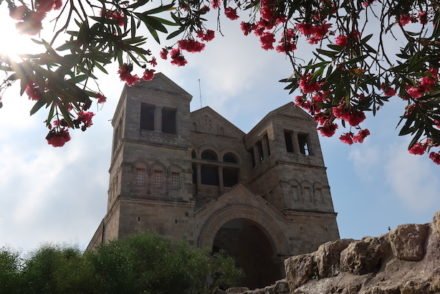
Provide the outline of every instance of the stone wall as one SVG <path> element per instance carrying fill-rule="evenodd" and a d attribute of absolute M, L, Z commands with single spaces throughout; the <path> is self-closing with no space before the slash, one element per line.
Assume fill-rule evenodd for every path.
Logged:
<path fill-rule="evenodd" d="M 432 224 L 413 224 L 401 225 L 387 234 L 379 237 L 367 237 L 360 240 L 345 239 L 324 243 L 315 252 L 291 257 L 285 260 L 286 278 L 273 285 L 263 289 L 251 290 L 244 288 L 230 288 L 225 293 L 256 294 L 317 294 L 330 293 L 353 294 L 357 293 L 366 294 L 429 294 L 440 293 L 440 211 L 435 214 Z"/>

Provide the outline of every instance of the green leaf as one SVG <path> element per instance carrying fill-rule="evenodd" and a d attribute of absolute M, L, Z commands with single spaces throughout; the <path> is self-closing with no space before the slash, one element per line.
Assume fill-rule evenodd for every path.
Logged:
<path fill-rule="evenodd" d="M 181 28 L 174 32 L 168 35 L 166 39 L 168 40 L 173 38 L 179 35 L 184 32 L 184 28 L 182 26 Z"/>
<path fill-rule="evenodd" d="M 155 14 L 160 13 L 166 11 L 173 10 L 175 5 L 174 0 L 173 2 L 167 5 L 162 5 L 153 9 L 149 10 L 144 12 L 144 14 Z"/>
<path fill-rule="evenodd" d="M 76 84 L 88 79 L 89 76 L 85 74 L 76 76 L 75 77 L 68 80 L 67 80 L 68 82 Z"/>
<path fill-rule="evenodd" d="M 46 105 L 45 99 L 42 98 L 38 100 L 34 105 L 30 111 L 30 115 L 32 115 L 36 113 L 42 106 Z"/>
<path fill-rule="evenodd" d="M 329 57 L 333 58 L 334 57 L 338 54 L 338 51 L 331 51 L 317 48 L 316 50 L 319 54 Z"/>
<path fill-rule="evenodd" d="M 140 0 L 136 1 L 132 4 L 128 6 L 128 8 L 132 8 L 135 9 L 144 5 L 148 3 L 151 0 Z"/>
<path fill-rule="evenodd" d="M 370 34 L 368 35 L 361 40 L 361 43 L 365 44 L 372 38 L 373 34 Z"/>
<path fill-rule="evenodd" d="M 108 74 L 107 70 L 99 63 L 95 63 L 94 65 L 100 70 L 103 72 L 103 73 Z"/>

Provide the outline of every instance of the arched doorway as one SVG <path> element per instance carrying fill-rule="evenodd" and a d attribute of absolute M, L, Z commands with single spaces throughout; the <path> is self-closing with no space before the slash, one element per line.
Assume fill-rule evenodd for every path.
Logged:
<path fill-rule="evenodd" d="M 218 230 L 215 236 L 212 251 L 216 252 L 223 250 L 235 259 L 236 263 L 243 271 L 245 275 L 241 285 L 251 288 L 261 288 L 271 284 L 275 281 L 282 278 L 281 270 L 282 266 L 280 259 L 276 256 L 276 252 L 273 245 L 273 242 L 259 225 L 254 222 L 243 218 L 229 220 Z"/>

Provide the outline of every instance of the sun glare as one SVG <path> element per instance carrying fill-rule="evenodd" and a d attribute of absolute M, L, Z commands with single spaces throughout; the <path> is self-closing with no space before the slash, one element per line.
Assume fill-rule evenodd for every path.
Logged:
<path fill-rule="evenodd" d="M 4 40 L 0 44 L 0 54 L 5 55 L 17 61 L 19 58 L 20 54 L 32 53 L 32 47 L 35 47 L 36 44 L 33 42 L 29 36 L 20 34 L 16 29 L 14 21 L 8 16 L 8 11 L 3 5 L 0 10 L 0 34 Z"/>

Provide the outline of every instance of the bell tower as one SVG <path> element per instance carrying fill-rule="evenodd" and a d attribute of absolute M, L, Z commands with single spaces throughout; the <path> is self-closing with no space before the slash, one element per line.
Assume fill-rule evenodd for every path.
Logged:
<path fill-rule="evenodd" d="M 180 214 L 174 211 L 171 218 L 169 206 L 174 206 L 173 210 L 181 210 L 184 215 L 192 200 L 192 179 L 190 145 L 189 139 L 190 119 L 190 111 L 189 106 L 192 96 L 159 72 L 151 82 L 143 82 L 131 87 L 124 86 L 112 123 L 114 129 L 109 182 L 107 217 L 111 218 L 107 223 L 113 228 L 107 228 L 108 234 L 105 239 L 121 238 L 126 233 L 152 229 L 160 232 L 162 226 L 166 225 L 166 221 L 162 220 L 158 221 L 159 228 L 155 228 L 153 223 L 161 217 L 159 210 L 164 209 L 162 217 L 169 216 L 175 223 L 175 216 Z"/>

